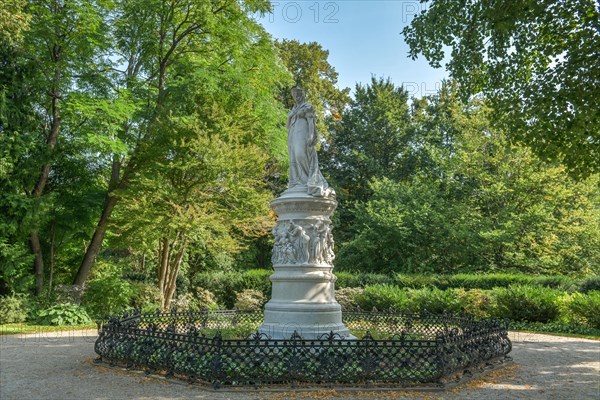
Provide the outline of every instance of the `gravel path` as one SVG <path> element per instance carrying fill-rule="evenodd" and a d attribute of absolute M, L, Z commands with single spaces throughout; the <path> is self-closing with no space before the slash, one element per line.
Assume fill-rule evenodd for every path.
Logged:
<path fill-rule="evenodd" d="M 0 336 L 0 400 L 59 399 L 85 400 L 90 399 L 204 399 L 216 400 L 229 399 L 322 399 L 327 398 L 350 399 L 484 399 L 559 399 L 570 400 L 587 399 L 600 400 L 600 341 L 523 333 L 511 333 L 514 364 L 446 392 L 425 393 L 417 392 L 358 392 L 336 391 L 299 392 L 211 391 L 198 387 L 132 372 L 92 364 L 95 357 L 93 346 L 97 331 L 72 331 L 64 332 L 23 335 Z"/>

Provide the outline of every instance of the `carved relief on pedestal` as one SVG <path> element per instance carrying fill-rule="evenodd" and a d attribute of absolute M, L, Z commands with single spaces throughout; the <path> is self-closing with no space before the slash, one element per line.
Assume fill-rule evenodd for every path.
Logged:
<path fill-rule="evenodd" d="M 300 223 L 291 220 L 289 221 L 281 221 L 277 223 L 273 230 L 275 241 L 273 250 L 272 261 L 274 265 L 289 264 L 328 264 L 332 265 L 334 257 L 334 243 L 330 223 L 325 221 L 318 221 L 315 223 L 304 226 Z"/>

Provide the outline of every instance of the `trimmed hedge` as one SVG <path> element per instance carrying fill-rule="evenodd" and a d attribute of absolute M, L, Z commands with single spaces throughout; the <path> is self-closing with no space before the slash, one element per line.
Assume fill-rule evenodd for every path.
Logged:
<path fill-rule="evenodd" d="M 404 310 L 408 302 L 408 297 L 406 291 L 396 286 L 385 284 L 376 284 L 374 285 L 366 286 L 363 292 L 358 294 L 354 301 L 360 307 L 365 310 L 373 310 L 371 309 L 386 310 L 391 309 Z"/>
<path fill-rule="evenodd" d="M 587 293 L 591 291 L 600 291 L 600 275 L 594 275 L 596 276 L 592 276 L 585 278 L 578 282 L 577 287 L 577 291 L 581 292 L 582 293 Z"/>
<path fill-rule="evenodd" d="M 507 318 L 514 322 L 515 326 L 530 324 L 537 327 L 544 326 L 548 329 L 553 326 L 562 326 L 560 333 L 586 333 L 600 328 L 600 291 L 592 291 L 587 294 L 577 293 L 570 294 L 556 289 L 529 285 L 512 285 L 506 288 L 498 287 L 491 290 L 454 288 L 443 290 L 433 287 L 414 289 L 385 284 L 368 285 L 363 289 L 342 288 L 337 291 L 341 296 L 346 307 L 357 305 L 366 310 L 376 309 L 381 310 L 389 309 L 436 313 L 455 312 L 466 312 L 480 318 L 490 317 Z"/>
<path fill-rule="evenodd" d="M 492 315 L 501 318 L 508 318 L 514 321 L 522 321 L 546 323 L 558 319 L 560 313 L 559 306 L 559 299 L 563 293 L 556 290 L 539 286 L 521 285 L 512 285 L 507 288 L 495 288 L 491 292 L 494 304 Z"/>
<path fill-rule="evenodd" d="M 534 285 L 571 291 L 578 291 L 585 292 L 593 290 L 600 290 L 600 277 L 595 276 L 578 280 L 562 275 L 533 275 L 504 273 L 484 274 L 467 274 L 443 275 L 432 274 L 428 275 L 418 274 L 403 274 L 399 273 L 394 275 L 376 274 L 371 273 L 357 274 L 335 271 L 338 279 L 335 286 L 339 288 L 352 287 L 364 287 L 368 285 L 381 284 L 393 285 L 398 287 L 418 289 L 428 287 L 435 287 L 439 289 L 456 288 L 490 290 L 497 287 L 508 287 L 512 285 Z"/>
<path fill-rule="evenodd" d="M 558 324 L 583 327 L 590 329 L 600 328 L 600 294 L 592 289 L 600 285 L 600 278 L 595 276 L 579 280 L 557 275 L 533 276 L 522 274 L 492 274 L 416 275 L 402 274 L 390 275 L 366 273 L 355 274 L 342 271 L 337 273 L 336 289 L 348 289 L 343 292 L 345 307 L 359 306 L 366 310 L 376 309 L 383 310 L 391 308 L 399 310 L 426 311 L 435 313 L 464 311 L 479 317 L 491 317 L 509 318 L 517 323 Z M 191 284 L 212 291 L 220 307 L 234 308 L 237 294 L 247 289 L 257 290 L 270 299 L 271 285 L 269 278 L 273 271 L 260 269 L 237 272 L 198 273 Z"/>
<path fill-rule="evenodd" d="M 596 329 L 600 329 L 600 291 L 591 291 L 586 294 L 575 293 L 569 298 L 566 304 L 570 319 L 575 322 L 582 323 Z"/>

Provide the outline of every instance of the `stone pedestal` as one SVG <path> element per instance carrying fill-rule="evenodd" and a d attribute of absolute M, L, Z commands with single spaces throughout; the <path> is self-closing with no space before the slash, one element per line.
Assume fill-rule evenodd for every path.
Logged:
<path fill-rule="evenodd" d="M 330 218 L 338 203 L 331 197 L 314 197 L 306 194 L 306 187 L 301 186 L 285 192 L 278 198 L 271 202 L 271 206 L 278 216 L 278 221 L 273 231 L 275 242 L 272 259 L 274 271 L 270 278 L 272 282 L 272 298 L 265 306 L 264 321 L 258 331 L 276 339 L 288 339 L 296 330 L 304 339 L 315 339 L 332 331 L 347 339 L 354 339 L 342 322 L 341 306 L 335 301 L 334 283 L 336 278 L 333 274 L 334 245 Z"/>

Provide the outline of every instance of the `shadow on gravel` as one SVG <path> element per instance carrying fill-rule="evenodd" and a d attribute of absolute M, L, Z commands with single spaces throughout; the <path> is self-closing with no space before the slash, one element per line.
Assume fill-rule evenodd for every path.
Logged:
<path fill-rule="evenodd" d="M 525 399 L 600 399 L 600 342 L 582 339 L 558 337 L 543 335 L 514 333 L 511 339 L 513 343 L 513 350 L 511 354 L 515 363 L 519 366 L 517 373 L 499 380 L 490 383 L 480 382 L 480 388 L 474 389 L 476 393 L 465 393 L 456 397 L 462 399 L 490 398 Z"/>
<path fill-rule="evenodd" d="M 41 333 L 19 336 L 13 335 L 0 337 L 0 400 L 63 399 L 160 399 L 164 400 L 181 399 L 293 399 L 311 398 L 364 399 L 392 398 L 477 400 L 496 399 L 600 399 L 600 342 L 582 339 L 557 337 L 533 334 L 511 333 L 513 348 L 511 355 L 518 367 L 502 369 L 445 393 L 434 394 L 369 392 L 361 393 L 327 391 L 307 393 L 206 392 L 200 387 L 171 382 L 121 370 L 95 366 L 91 361 L 97 356 L 94 352 L 95 331 L 64 331 L 66 332 Z"/>

